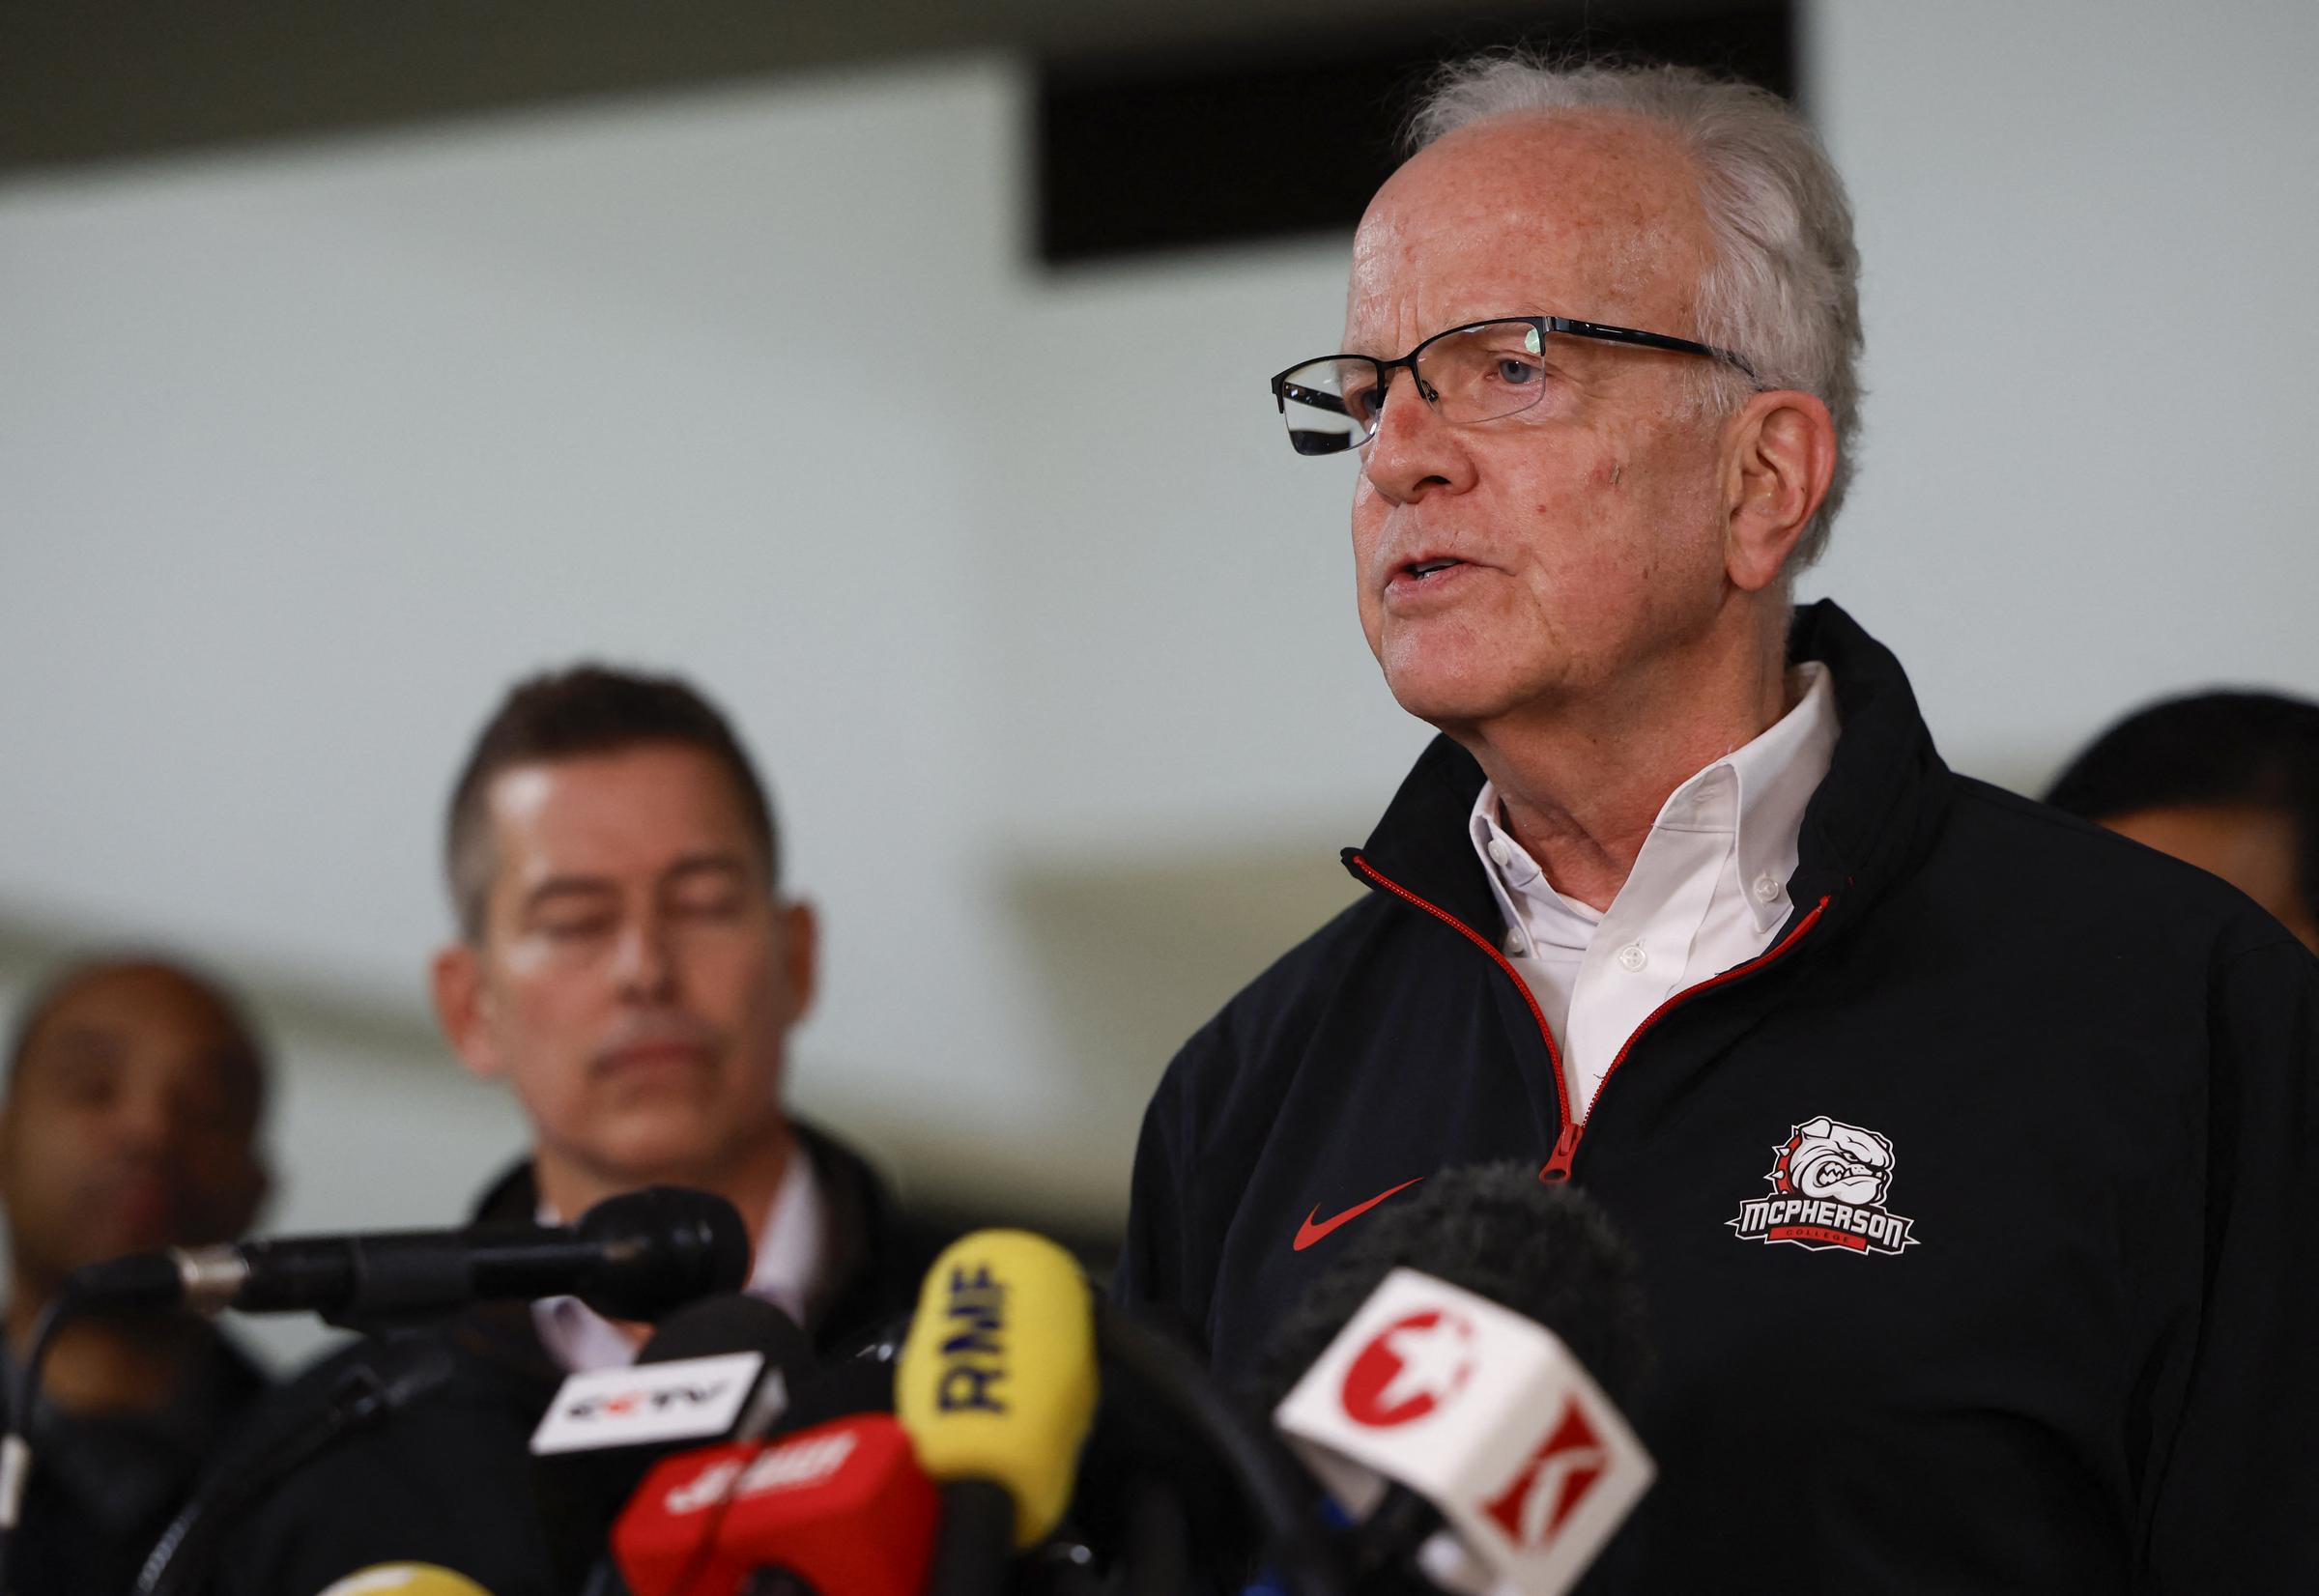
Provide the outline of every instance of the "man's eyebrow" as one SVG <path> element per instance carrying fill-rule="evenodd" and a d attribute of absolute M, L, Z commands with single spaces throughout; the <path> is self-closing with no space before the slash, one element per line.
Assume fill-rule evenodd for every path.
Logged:
<path fill-rule="evenodd" d="M 751 873 L 749 862 L 738 853 L 721 851 L 681 856 L 661 872 L 660 881 L 669 883 L 704 875 L 724 875 L 746 880 Z"/>
<path fill-rule="evenodd" d="M 606 878 L 580 876 L 551 876 L 530 890 L 523 900 L 524 909 L 529 912 L 561 898 L 616 896 L 616 887 Z"/>

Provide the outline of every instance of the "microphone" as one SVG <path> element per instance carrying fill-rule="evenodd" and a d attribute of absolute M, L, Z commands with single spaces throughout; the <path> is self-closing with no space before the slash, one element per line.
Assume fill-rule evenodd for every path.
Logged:
<path fill-rule="evenodd" d="M 730 1203 L 712 1194 L 673 1186 L 653 1186 L 605 1199 L 572 1226 L 479 1225 L 458 1230 L 285 1238 L 132 1255 L 81 1267 L 66 1279 L 65 1296 L 79 1310 L 188 1308 L 201 1313 L 313 1311 L 329 1322 L 356 1326 L 444 1313 L 478 1300 L 573 1295 L 609 1318 L 650 1321 L 682 1302 L 743 1284 L 750 1261 L 747 1230 Z"/>
<path fill-rule="evenodd" d="M 1429 1179 L 1425 1193 L 1364 1231 L 1286 1322 L 1259 1366 L 1258 1384 L 1268 1397 L 1293 1378 L 1274 1421 L 1318 1478 L 1361 1523 L 1354 1531 L 1357 1569 L 1369 1577 L 1411 1558 L 1433 1582 L 1473 1592 L 1511 1586 L 1529 1596 L 1560 1596 L 1572 1587 L 1652 1482 L 1654 1468 L 1610 1393 L 1630 1395 L 1647 1367 L 1633 1256 L 1593 1203 L 1572 1187 L 1540 1183 L 1526 1164 L 1453 1169 Z"/>
<path fill-rule="evenodd" d="M 559 1587 L 573 1588 L 604 1553 L 605 1530 L 652 1467 L 677 1448 L 730 1437 L 753 1441 L 782 1417 L 814 1358 L 806 1334 L 782 1309 L 762 1299 L 736 1295 L 706 1298 L 670 1315 L 640 1350 L 634 1365 L 571 1374 L 560 1386 L 531 1438 L 534 1496 Z"/>
<path fill-rule="evenodd" d="M 463 1575 L 437 1565 L 406 1562 L 374 1565 L 356 1571 L 332 1582 L 318 1596 L 491 1596 L 490 1592 Z"/>
<path fill-rule="evenodd" d="M 656 1464 L 613 1530 L 613 1553 L 634 1596 L 739 1596 L 753 1590 L 782 1588 L 765 1581 L 774 1573 L 821 1596 L 916 1596 L 925 1588 L 941 1509 L 936 1490 L 917 1462 L 909 1436 L 892 1415 L 861 1412 L 794 1432 L 773 1445 L 731 1443 L 686 1452 Z"/>
<path fill-rule="evenodd" d="M 927 1587 L 930 1596 L 997 1596 L 1013 1553 L 1036 1545 L 1053 1530 L 1069 1501 L 1078 1454 L 1094 1413 L 1097 1396 L 1095 1324 L 1090 1289 L 1075 1260 L 1055 1243 L 1026 1231 L 986 1230 L 963 1237 L 939 1255 L 925 1278 L 917 1310 L 895 1371 L 896 1411 L 924 1468 L 941 1486 L 941 1521 Z"/>

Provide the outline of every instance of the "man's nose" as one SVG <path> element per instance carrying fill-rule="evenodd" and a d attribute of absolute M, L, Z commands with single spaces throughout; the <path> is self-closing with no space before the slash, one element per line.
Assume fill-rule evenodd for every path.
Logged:
<path fill-rule="evenodd" d="M 671 928 L 664 915 L 648 911 L 628 920 L 616 943 L 615 973 L 622 995 L 636 1001 L 665 1001 L 675 988 L 676 963 L 672 943 Z"/>
<path fill-rule="evenodd" d="M 155 1158 L 173 1148 L 185 1130 L 180 1107 L 165 1089 L 127 1090 L 116 1097 L 107 1116 L 108 1128 L 116 1153 Z"/>
<path fill-rule="evenodd" d="M 1379 400 L 1380 407 L 1377 431 L 1363 451 L 1362 472 L 1379 494 L 1394 503 L 1409 502 L 1434 491 L 1462 492 L 1473 485 L 1474 468 L 1458 430 L 1443 420 L 1421 388 L 1421 380 L 1412 373 L 1407 387 L 1396 388 L 1404 370 L 1390 371 Z"/>

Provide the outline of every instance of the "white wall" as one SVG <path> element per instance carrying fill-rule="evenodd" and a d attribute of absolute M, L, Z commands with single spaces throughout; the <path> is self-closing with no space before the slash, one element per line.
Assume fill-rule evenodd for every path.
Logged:
<path fill-rule="evenodd" d="M 433 869 L 436 809 L 467 736 L 512 674 L 586 652 L 684 669 L 730 705 L 771 772 L 792 839 L 793 879 L 823 902 L 832 963 L 821 1012 L 801 1038 L 796 1096 L 943 1191 L 1117 1212 L 1137 1109 L 1165 1051 L 1149 1025 L 1103 1048 L 1104 977 L 1169 987 L 1186 1027 L 1230 982 L 1184 951 L 1212 913 L 1236 976 L 1254 961 L 1227 933 L 1264 913 L 1233 885 L 1294 858 L 1293 925 L 1344 888 L 1331 845 L 1360 838 L 1423 733 L 1390 707 L 1354 627 L 1342 542 L 1347 474 L 1280 448 L 1262 376 L 1337 338 L 1342 240 L 1046 275 L 1025 260 L 1018 157 L 1025 84 L 1004 62 L 964 62 L 15 185 L 0 203 L 0 906 L 23 921 L 175 938 L 245 974 L 399 1012 L 423 1037 L 419 970 L 444 925 Z M 1813 100 L 1854 190 L 1868 268 L 1870 429 L 1856 497 L 1818 577 L 1902 652 L 1953 763 L 2032 784 L 2099 722 L 2153 692 L 2221 677 L 2319 690 L 2319 554 L 2301 469 L 2319 338 L 2305 304 L 2319 240 L 2319 102 L 2298 79 L 2319 43 L 2319 8 L 2279 2 L 2199 16 L 2163 5 L 1862 4 L 1825 6 L 1811 28 Z M 284 1224 L 317 1211 L 353 1148 L 403 1147 L 387 1097 L 429 1126 L 480 1098 L 449 1070 L 318 1043 L 293 1060 L 317 1106 L 294 1126 Z M 383 1218 L 446 1217 L 514 1123 L 503 1115 L 452 1162 L 374 1200 Z M 1034 884 L 1062 880 L 1115 942 L 1073 963 Z M 1138 880 L 1190 880 L 1177 944 L 1140 935 Z"/>
<path fill-rule="evenodd" d="M 2159 0 L 1898 5 L 1861 1 L 1818 8 L 1811 71 L 1817 111 L 1856 200 L 1869 335 L 1868 432 L 1858 487 L 1818 582 L 1900 650 L 1952 763 L 2019 784 L 2041 783 L 2087 733 L 2127 706 L 2167 691 L 2227 679 L 2319 693 L 2319 526 L 2305 486 L 2319 331 L 2309 309 L 2319 241 L 2319 103 L 2305 76 L 2319 48 L 2319 9 L 2302 0 L 2256 0 L 2195 10 Z"/>

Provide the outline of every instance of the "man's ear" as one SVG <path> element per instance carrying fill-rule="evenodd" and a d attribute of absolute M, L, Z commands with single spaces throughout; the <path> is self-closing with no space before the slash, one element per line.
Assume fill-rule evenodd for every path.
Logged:
<path fill-rule="evenodd" d="M 430 967 L 431 993 L 439 1026 L 453 1051 L 472 1073 L 485 1078 L 498 1078 L 503 1071 L 491 1025 L 490 1001 L 478 950 L 464 940 L 448 944 L 436 954 Z"/>
<path fill-rule="evenodd" d="M 1757 394 L 1726 428 L 1726 570 L 1735 587 L 1759 593 L 1779 582 L 1797 542 L 1825 499 L 1836 464 L 1837 446 L 1832 419 L 1824 403 L 1811 394 L 1786 389 Z"/>
<path fill-rule="evenodd" d="M 794 1024 L 810 1012 L 817 989 L 819 957 L 817 917 L 811 903 L 802 899 L 777 903 L 774 911 L 779 922 L 782 945 L 776 955 L 781 959 L 788 999 L 787 1024 Z"/>

